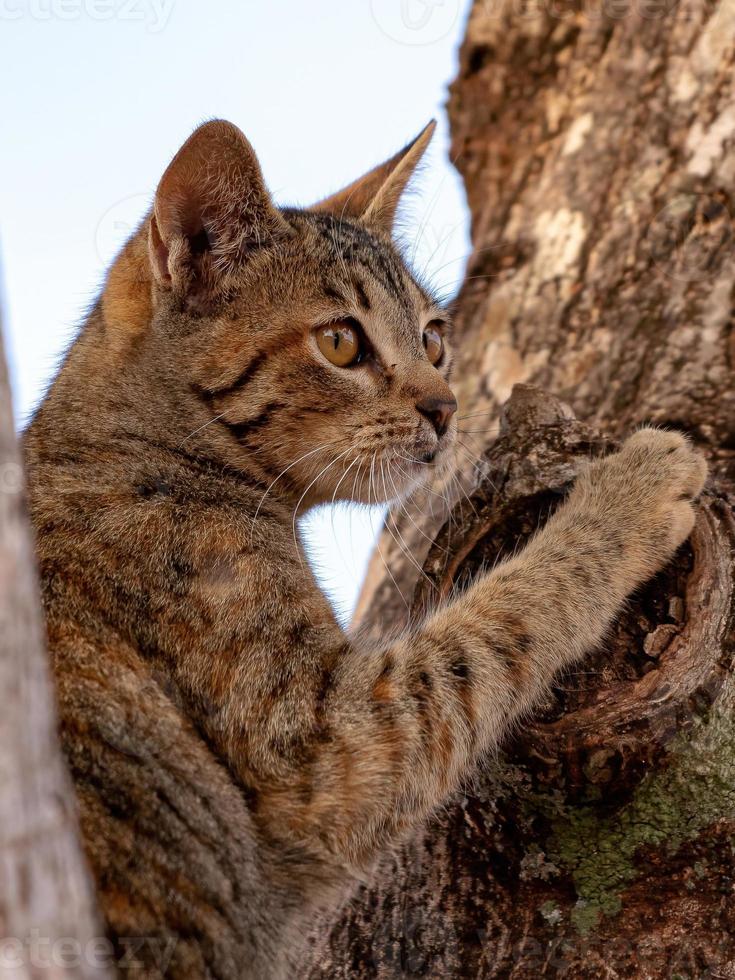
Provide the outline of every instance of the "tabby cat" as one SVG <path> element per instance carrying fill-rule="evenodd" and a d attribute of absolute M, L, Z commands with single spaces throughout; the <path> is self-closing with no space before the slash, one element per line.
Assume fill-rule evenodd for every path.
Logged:
<path fill-rule="evenodd" d="M 453 346 L 447 314 L 410 272 L 390 238 L 398 201 L 431 137 L 433 124 L 400 153 L 336 195 L 309 209 L 276 207 L 268 193 L 254 151 L 236 126 L 213 120 L 191 136 L 162 176 L 151 212 L 115 261 L 97 301 L 26 434 L 25 446 L 63 744 L 77 789 L 84 842 L 109 934 L 125 964 L 139 962 L 138 977 L 276 978 L 298 976 L 304 936 L 317 913 L 335 907 L 389 846 L 431 815 L 522 712 L 527 712 L 556 676 L 598 643 L 630 592 L 660 568 L 693 529 L 693 502 L 705 480 L 705 463 L 679 434 L 645 429 L 632 436 L 619 453 L 589 465 L 567 500 L 526 548 L 401 637 L 368 647 L 341 630 L 310 572 L 294 530 L 297 513 L 329 500 L 385 501 L 406 494 L 451 460 L 457 405 L 448 383 Z"/>

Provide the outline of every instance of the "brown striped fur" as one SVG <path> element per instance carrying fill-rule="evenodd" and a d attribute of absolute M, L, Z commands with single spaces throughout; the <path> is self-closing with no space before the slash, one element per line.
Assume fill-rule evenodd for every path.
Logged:
<path fill-rule="evenodd" d="M 332 499 L 385 500 L 407 492 L 450 459 L 454 424 L 441 436 L 415 406 L 425 396 L 449 399 L 450 351 L 436 369 L 428 362 L 421 341 L 423 325 L 447 317 L 407 268 L 389 239 L 396 203 L 431 134 L 429 130 L 399 155 L 314 210 L 279 209 L 271 202 L 250 145 L 234 126 L 215 121 L 195 132 L 162 178 L 152 211 L 124 251 L 25 437 L 30 490 L 65 749 L 78 791 L 84 839 L 110 933 L 120 949 L 132 937 L 146 937 L 138 977 L 293 977 L 303 935 L 317 910 L 333 906 L 400 835 L 428 817 L 560 671 L 597 644 L 631 590 L 657 570 L 689 533 L 706 466 L 680 435 L 643 429 L 618 454 L 591 465 L 569 499 L 527 548 L 401 638 L 370 648 L 341 631 L 309 571 L 294 531 L 294 513 Z M 346 315 L 362 322 L 373 352 L 364 364 L 346 371 L 328 363 L 314 343 L 313 326 Z"/>

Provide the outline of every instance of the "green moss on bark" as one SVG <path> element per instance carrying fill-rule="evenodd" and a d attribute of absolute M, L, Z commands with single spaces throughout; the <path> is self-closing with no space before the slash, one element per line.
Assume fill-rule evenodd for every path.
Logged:
<path fill-rule="evenodd" d="M 582 934 L 592 931 L 602 915 L 615 915 L 621 909 L 621 893 L 637 874 L 636 855 L 641 847 L 665 848 L 674 854 L 684 841 L 695 837 L 704 829 L 721 819 L 735 816 L 735 727 L 730 708 L 723 706 L 707 723 L 699 722 L 692 733 L 677 739 L 672 748 L 672 758 L 667 768 L 643 780 L 630 803 L 611 817 L 601 818 L 596 807 L 567 808 L 552 821 L 553 834 L 547 848 L 550 858 L 572 876 L 579 897 L 571 919 Z"/>

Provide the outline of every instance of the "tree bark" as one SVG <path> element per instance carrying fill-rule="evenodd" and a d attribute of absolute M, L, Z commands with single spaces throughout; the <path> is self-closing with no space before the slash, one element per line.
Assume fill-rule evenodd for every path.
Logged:
<path fill-rule="evenodd" d="M 9 385 L 4 362 L 0 330 L 0 969 L 0 973 L 7 978 L 101 978 L 107 976 L 113 950 L 95 921 L 93 893 L 79 839 L 74 796 L 57 741 L 55 712 L 42 623 L 42 615 L 29 525 L 26 516 L 21 462 L 15 439 Z"/>
<path fill-rule="evenodd" d="M 467 789 L 380 870 L 317 949 L 313 977 L 735 978 L 735 726 L 733 719 L 735 500 L 734 262 L 735 0 L 607 0 L 603 9 L 560 0 L 538 5 L 515 0 L 475 0 L 449 105 L 455 157 L 464 178 L 472 216 L 473 254 L 455 312 L 460 351 L 456 377 L 468 495 L 451 514 L 430 515 L 423 500 L 410 517 L 393 514 L 401 535 L 387 530 L 363 591 L 358 616 L 375 631 L 400 623 L 523 542 L 566 492 L 581 457 L 605 451 L 640 422 L 670 425 L 688 432 L 709 458 L 713 473 L 691 542 L 662 574 L 634 598 L 603 649 L 556 687 L 531 724 L 516 732 Z M 424 572 L 421 577 L 397 544 L 407 544 Z"/>

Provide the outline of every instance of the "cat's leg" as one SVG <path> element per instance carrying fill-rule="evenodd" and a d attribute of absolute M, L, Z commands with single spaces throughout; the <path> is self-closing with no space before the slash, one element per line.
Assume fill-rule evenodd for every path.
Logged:
<path fill-rule="evenodd" d="M 422 627 L 382 650 L 366 652 L 351 646 L 342 656 L 326 694 L 317 731 L 291 782 L 276 780 L 262 787 L 260 810 L 285 837 L 329 858 L 361 864 L 445 798 L 484 750 L 496 744 L 514 717 L 531 707 L 560 670 L 571 665 L 599 643 L 630 592 L 660 569 L 689 535 L 695 522 L 692 502 L 704 485 L 707 466 L 682 435 L 644 428 L 629 439 L 620 452 L 590 464 L 563 505 L 521 553 L 476 582 L 463 596 L 431 616 Z"/>

